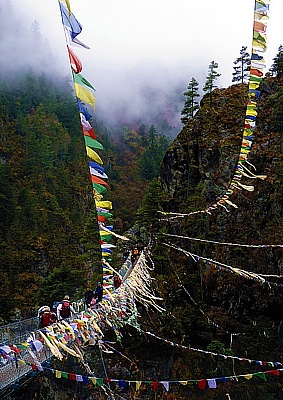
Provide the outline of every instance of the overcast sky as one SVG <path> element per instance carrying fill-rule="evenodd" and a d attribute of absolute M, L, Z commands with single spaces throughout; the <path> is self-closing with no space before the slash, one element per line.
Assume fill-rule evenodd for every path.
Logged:
<path fill-rule="evenodd" d="M 83 26 L 79 39 L 90 46 L 90 50 L 82 49 L 77 47 L 73 49 L 83 63 L 83 74 L 96 88 L 97 107 L 120 102 L 129 99 L 133 103 L 138 97 L 138 87 L 145 84 L 155 87 L 166 87 L 170 88 L 179 84 L 186 86 L 193 75 L 199 81 L 201 90 L 204 83 L 210 61 L 215 60 L 219 65 L 218 71 L 221 75 L 217 82 L 219 87 L 226 87 L 232 84 L 233 61 L 239 56 L 240 49 L 244 44 L 251 52 L 254 0 L 145 0 L 141 1 L 129 0 L 70 0 L 73 13 Z M 58 4 L 57 0 L 11 0 L 15 13 L 19 12 L 26 20 L 27 24 L 31 24 L 35 19 L 39 22 L 42 35 L 47 38 L 53 51 L 58 57 L 62 72 L 69 71 L 69 64 Z M 283 42 L 283 0 L 271 0 L 267 33 L 267 46 L 266 59 L 269 67 L 279 47 Z"/>

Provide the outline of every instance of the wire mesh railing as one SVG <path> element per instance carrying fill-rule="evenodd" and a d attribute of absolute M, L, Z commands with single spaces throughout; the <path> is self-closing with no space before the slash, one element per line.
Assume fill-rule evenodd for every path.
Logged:
<path fill-rule="evenodd" d="M 38 325 L 38 318 L 36 317 L 27 319 L 12 323 L 6 325 L 0 326 L 0 345 L 19 344 L 25 342 L 30 334 L 32 332 L 37 329 Z M 21 378 L 32 371 L 30 364 L 34 362 L 31 356 L 28 352 L 24 352 L 22 359 L 28 364 L 21 363 L 17 361 L 13 361 L 5 359 L 4 357 L 0 357 L 0 390 L 4 389 L 8 386 L 16 382 Z M 38 357 L 40 362 L 43 362 L 51 358 L 50 352 L 46 349 L 45 351 L 40 353 Z"/>
<path fill-rule="evenodd" d="M 25 340 L 30 333 L 36 329 L 37 329 L 38 323 L 38 319 L 37 317 L 33 317 L 28 319 L 22 320 L 12 323 L 6 325 L 0 326 L 0 343 L 3 344 L 19 343 Z"/>

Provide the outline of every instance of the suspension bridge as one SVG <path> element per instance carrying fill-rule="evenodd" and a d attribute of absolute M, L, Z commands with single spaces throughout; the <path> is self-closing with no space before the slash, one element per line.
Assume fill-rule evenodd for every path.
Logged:
<path fill-rule="evenodd" d="M 147 307 L 153 307 L 158 311 L 164 311 L 157 303 L 160 298 L 155 297 L 150 272 L 154 267 L 148 252 L 142 251 L 138 258 L 132 263 L 131 253 L 118 272 L 122 282 L 119 288 L 112 291 L 104 287 L 104 293 L 102 301 L 97 308 L 85 310 L 85 305 L 82 300 L 72 303 L 77 314 L 72 316 L 69 321 L 62 321 L 38 330 L 38 318 L 34 317 L 5 325 L 0 327 L 0 385 L 0 394 L 21 381 L 34 375 L 39 371 L 43 371 L 44 363 L 53 358 L 61 360 L 67 356 L 74 356 L 83 366 L 89 375 L 93 374 L 85 361 L 81 345 L 86 349 L 89 344 L 103 346 L 103 338 L 105 328 L 113 330 L 118 338 L 120 334 L 120 329 L 128 323 L 139 325 L 137 321 L 138 313 L 136 306 L 136 301 Z M 107 262 L 109 270 L 112 267 Z"/>

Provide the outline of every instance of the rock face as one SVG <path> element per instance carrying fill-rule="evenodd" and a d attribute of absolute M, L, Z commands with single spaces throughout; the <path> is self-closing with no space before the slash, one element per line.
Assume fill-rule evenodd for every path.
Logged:
<path fill-rule="evenodd" d="M 228 332 L 237 333 L 237 337 L 232 347 L 233 354 L 251 356 L 259 360 L 281 358 L 282 332 L 283 277 L 281 279 L 283 264 L 283 248 L 268 246 L 283 243 L 283 216 L 282 211 L 283 179 L 283 154 L 282 150 L 283 116 L 283 95 L 282 82 L 276 78 L 266 78 L 258 104 L 258 113 L 254 140 L 247 165 L 253 173 L 268 176 L 265 180 L 243 178 L 242 183 L 255 186 L 254 192 L 240 191 L 234 193 L 231 199 L 239 209 L 230 208 L 228 213 L 223 209 L 218 209 L 210 215 L 200 214 L 178 219 L 163 221 L 162 232 L 172 236 L 162 236 L 158 243 L 159 260 L 156 264 L 156 272 L 163 275 L 158 281 L 159 289 L 171 314 L 176 320 L 172 325 L 168 316 L 165 331 L 175 332 L 177 336 L 183 334 L 187 343 L 205 348 L 217 340 L 229 348 Z M 247 85 L 235 85 L 225 89 L 213 91 L 212 104 L 207 96 L 203 98 L 200 109 L 192 120 L 186 125 L 167 151 L 160 171 L 160 187 L 171 199 L 161 205 L 165 211 L 187 213 L 204 209 L 224 194 L 236 167 L 241 144 L 247 100 Z M 194 366 L 192 360 L 187 363 L 187 369 L 200 368 L 205 373 L 209 364 L 196 362 Z M 244 276 L 244 271 L 259 274 L 263 280 Z M 195 258 L 185 255 L 184 250 L 196 254 Z M 199 238 L 204 241 L 189 240 L 185 238 Z M 266 247 L 252 247 L 263 243 Z M 208 319 L 217 325 L 209 325 Z M 165 241 L 169 247 L 162 247 Z M 229 243 L 224 245 L 216 242 Z"/>
<path fill-rule="evenodd" d="M 165 210 L 186 213 L 204 209 L 224 194 L 235 169 L 241 144 L 247 98 L 247 87 L 243 85 L 235 85 L 225 89 L 213 91 L 212 103 L 204 97 L 199 111 L 178 136 L 167 151 L 161 167 L 160 180 L 161 189 L 170 195 L 171 200 L 163 205 Z M 282 105 L 282 90 L 279 81 L 274 78 L 265 81 L 263 91 L 258 103 L 258 114 L 256 125 L 255 137 L 249 157 L 249 161 L 256 169 L 247 164 L 251 171 L 259 175 L 268 175 L 266 180 L 243 178 L 241 182 L 255 187 L 254 192 L 240 191 L 232 196 L 231 200 L 239 206 L 237 210 L 231 208 L 229 213 L 219 210 L 205 218 L 196 218 L 170 228 L 175 232 L 185 231 L 191 236 L 196 236 L 198 231 L 207 239 L 216 241 L 233 242 L 244 244 L 258 243 L 271 244 L 281 243 L 283 238 L 282 215 L 282 194 L 283 190 L 282 177 L 283 169 L 282 136 L 283 129 L 280 120 L 283 116 Z M 260 273 L 281 273 L 283 255 L 280 248 L 269 248 L 263 259 L 261 255 L 256 266 L 252 265 L 248 267 Z M 235 256 L 226 248 L 227 255 L 222 262 L 240 261 L 244 257 Z M 255 255 L 251 256 L 243 251 L 245 262 L 250 256 L 252 261 L 256 260 Z M 212 248 L 212 253 L 217 251 Z"/>
<path fill-rule="evenodd" d="M 247 90 L 245 86 L 236 85 L 224 90 L 214 90 L 212 105 L 208 98 L 204 98 L 200 109 L 194 118 L 185 127 L 173 143 L 165 155 L 161 169 L 161 187 L 170 194 L 177 204 L 182 203 L 191 194 L 197 191 L 198 185 L 202 183 L 202 194 L 208 203 L 213 201 L 224 192 L 235 167 L 243 130 L 243 126 L 247 97 Z"/>

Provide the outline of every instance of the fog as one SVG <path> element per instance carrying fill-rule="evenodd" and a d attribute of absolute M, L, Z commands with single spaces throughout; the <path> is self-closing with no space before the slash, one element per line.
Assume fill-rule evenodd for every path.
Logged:
<path fill-rule="evenodd" d="M 193 2 L 186 0 L 146 0 L 139 2 L 128 0 L 80 0 L 71 0 L 72 11 L 83 26 L 83 31 L 79 36 L 80 40 L 90 46 L 90 51 L 77 46 L 72 49 L 83 62 L 83 74 L 96 88 L 96 117 L 105 119 L 105 123 L 112 126 L 116 123 L 137 123 L 154 124 L 163 118 L 178 131 L 180 127 L 180 113 L 184 100 L 183 94 L 190 79 L 194 76 L 199 83 L 200 95 L 207 74 L 209 62 L 213 60 L 218 63 L 221 76 L 216 83 L 219 87 L 227 87 L 232 83 L 233 62 L 238 57 L 242 45 L 251 49 L 254 0 L 239 0 L 235 3 L 222 0 Z M 39 73 L 43 72 L 55 79 L 71 76 L 64 34 L 57 0 L 0 0 L 1 38 L 0 45 L 1 55 L 0 64 L 1 72 L 11 79 L 27 68 L 32 68 Z M 280 19 L 283 9 L 283 0 L 272 0 L 270 7 L 270 18 L 267 31 L 267 50 L 266 57 L 269 68 L 279 46 L 283 41 L 283 26 Z"/>

